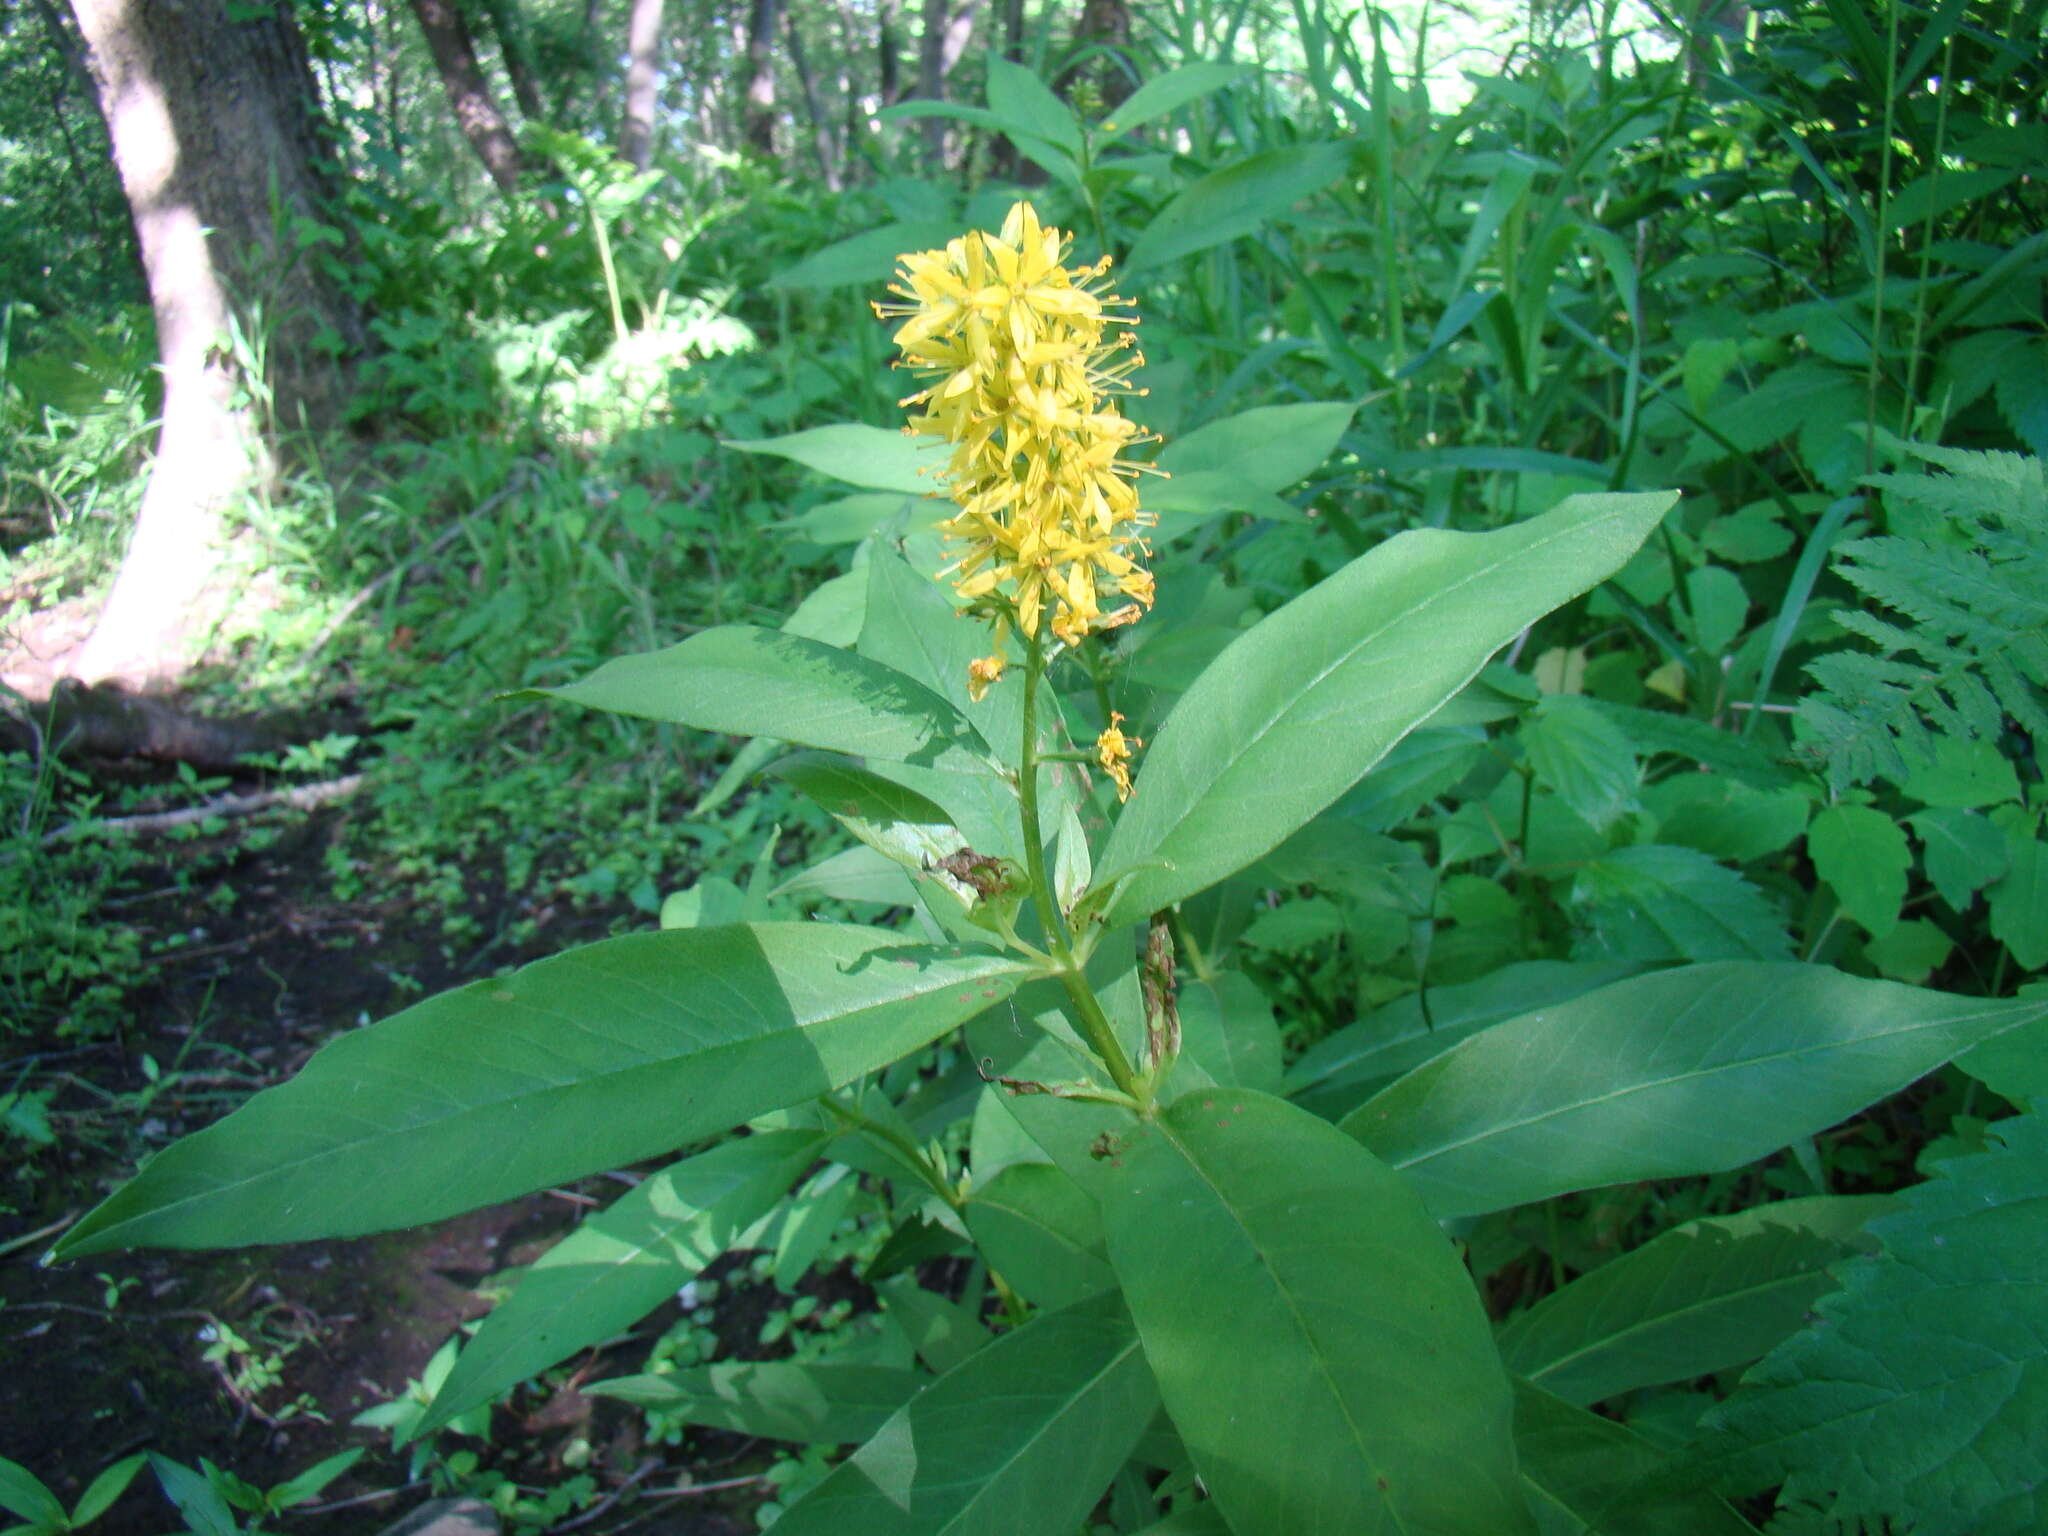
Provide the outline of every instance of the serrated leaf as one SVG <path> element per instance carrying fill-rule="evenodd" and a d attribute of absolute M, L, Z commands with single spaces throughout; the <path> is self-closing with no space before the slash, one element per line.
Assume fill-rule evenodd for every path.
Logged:
<path fill-rule="evenodd" d="M 2004 875 L 1986 891 L 1992 934 L 2005 944 L 2019 964 L 2030 971 L 2048 966 L 2048 845 L 2037 836 L 2007 832 L 2008 867 Z"/>
<path fill-rule="evenodd" d="M 1439 1219 L 1481 1214 L 1566 1192 L 1639 1179 L 1688 1176 L 1739 1167 L 1835 1123 L 1914 1081 L 1963 1050 L 2048 1015 L 2048 999 L 1998 1001 L 1930 992 L 1808 965 L 1719 962 L 1642 975 L 1495 1026 L 1436 1056 L 1362 1105 L 1340 1124 L 1416 1183 Z"/>
<path fill-rule="evenodd" d="M 1515 1482 L 1508 1389 L 1475 1292 L 1456 1255 L 1404 1182 L 1326 1123 L 1280 1100 L 1246 1090 L 1217 1088 L 1184 1096 L 1155 1120 L 1126 1134 L 1105 1189 L 1104 1217 L 1110 1253 L 1168 1410 L 1208 1489 L 1239 1536 L 1299 1536 L 1303 1532 L 1388 1533 L 1428 1530 L 1509 1533 L 1532 1530 Z"/>
<path fill-rule="evenodd" d="M 896 933 L 830 923 L 782 923 L 635 934 L 591 945 L 423 1002 L 388 1020 L 334 1039 L 292 1080 L 258 1094 L 224 1120 L 171 1146 L 63 1237 L 57 1253 L 66 1258 L 122 1246 L 220 1247 L 350 1235 L 423 1222 L 651 1157 L 843 1085 L 916 1049 L 1010 994 L 1027 970 L 1010 957 L 907 943 Z"/>
<path fill-rule="evenodd" d="M 1596 829 L 1605 827 L 1635 806 L 1640 774 L 1629 740 L 1622 731 L 1588 703 L 1571 695 L 1550 695 L 1518 730 L 1531 770 L 1577 814 Z"/>
<path fill-rule="evenodd" d="M 1991 741 L 1967 740 L 1944 736 L 1933 742 L 1933 761 L 1909 763 L 1900 784 L 1907 794 L 1931 807 L 1974 809 L 2020 799 L 2020 787 L 2014 766 Z"/>
<path fill-rule="evenodd" d="M 1968 811 L 1953 809 L 1926 810 L 1908 819 L 1921 841 L 1927 876 L 1943 899 L 1959 914 L 1967 911 L 1977 890 L 2001 877 L 2010 863 L 2004 834 L 1990 820 Z"/>
<path fill-rule="evenodd" d="M 1709 1418 L 1711 1461 L 1719 1485 L 1735 1492 L 1782 1481 L 1784 1500 L 1817 1503 L 1842 1519 L 1889 1520 L 1922 1536 L 2023 1536 L 2048 1523 L 2048 1218 L 2048 1122 L 2033 1114 L 1995 1124 L 1996 1150 L 1937 1163 L 1934 1177 L 1897 1197 L 1901 1208 L 1869 1225 L 1883 1252 L 1844 1265 L 1841 1290 L 1818 1303 L 1819 1320 L 1752 1369 L 1733 1397 Z"/>
<path fill-rule="evenodd" d="M 1772 1203 L 1746 1212 L 1687 1223 L 1575 1280 L 1509 1321 L 1498 1340 L 1506 1368 L 1570 1403 L 1585 1406 L 1629 1390 L 1704 1376 L 1755 1360 L 1803 1325 L 1810 1303 L 1836 1286 L 1827 1267 L 1855 1252 L 1863 1224 L 1890 1205 L 1882 1197 L 1821 1197 Z"/>
<path fill-rule="evenodd" d="M 865 1445 L 783 1513 L 775 1527 L 785 1536 L 1016 1536 L 1022 1532 L 1064 1533 L 1078 1528 L 1144 1430 L 1159 1400 L 1120 1299 L 1112 1295 L 1039 1316 L 999 1338 L 919 1393 L 887 1421 Z"/>
<path fill-rule="evenodd" d="M 1614 850 L 1584 865 L 1574 881 L 1573 900 L 1583 904 L 1599 949 L 1619 959 L 1778 959 L 1792 952 L 1782 916 L 1761 890 L 1696 849 L 1640 844 Z"/>
<path fill-rule="evenodd" d="M 1807 830 L 1808 849 L 1819 877 L 1833 889 L 1844 910 L 1872 935 L 1881 938 L 1896 925 L 1904 898 L 1911 857 L 1905 836 L 1892 819 L 1867 806 L 1837 805 L 1821 810 Z"/>

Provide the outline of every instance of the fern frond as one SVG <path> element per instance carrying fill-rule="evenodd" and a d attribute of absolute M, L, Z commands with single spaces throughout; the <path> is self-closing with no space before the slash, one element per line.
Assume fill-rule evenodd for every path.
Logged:
<path fill-rule="evenodd" d="M 1901 444 L 1941 473 L 1874 475 L 1894 525 L 1922 531 L 1858 539 L 1839 550 L 1834 570 L 1871 602 L 1872 608 L 1837 611 L 1836 623 L 1872 649 L 1848 649 L 1818 658 L 1807 669 L 1818 689 L 1801 703 L 1800 712 L 1835 790 L 1881 775 L 1901 778 L 1918 762 L 1931 761 L 1936 738 L 1996 739 L 2010 723 L 2033 735 L 2048 727 L 2048 479 L 2038 458 Z"/>

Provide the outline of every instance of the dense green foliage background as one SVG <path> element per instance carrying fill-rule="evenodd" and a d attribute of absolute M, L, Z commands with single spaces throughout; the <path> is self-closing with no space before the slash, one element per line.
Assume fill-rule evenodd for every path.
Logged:
<path fill-rule="evenodd" d="M 809 80 L 777 45 L 783 115 L 765 152 L 741 121 L 745 20 L 708 4 L 672 16 L 653 172 L 613 160 L 622 6 L 476 6 L 492 80 L 528 52 L 547 110 L 523 126 L 529 179 L 504 198 L 462 144 L 409 15 L 339 0 L 296 7 L 321 82 L 339 203 L 294 247 L 363 305 L 370 330 L 345 431 L 280 436 L 280 473 L 239 512 L 252 591 L 191 688 L 214 707 L 345 706 L 348 723 L 253 771 L 275 785 L 365 773 L 323 867 L 333 898 L 390 900 L 449 957 L 549 947 L 549 923 L 625 930 L 819 914 L 892 922 L 911 889 L 754 749 L 672 725 L 561 711 L 526 695 L 735 621 L 851 644 L 880 559 L 936 568 L 935 513 L 901 445 L 887 331 L 869 312 L 899 254 L 997 221 L 1020 194 L 1113 270 L 1143 319 L 1135 417 L 1157 434 L 1158 606 L 1063 704 L 1084 739 L 1117 710 L 1146 739 L 1205 665 L 1247 627 L 1401 529 L 1509 529 L 1574 493 L 1682 490 L 1680 505 L 1614 580 L 1512 638 L 1494 666 L 1307 830 L 1182 907 L 1174 933 L 1192 984 L 1256 995 L 1184 1001 L 1191 1033 L 1250 1009 L 1269 1013 L 1286 1052 L 1235 1079 L 1316 1109 L 1417 1179 L 1465 1249 L 1512 1369 L 1545 1390 L 1516 1407 L 1636 1471 L 1686 1447 L 1768 1529 L 2028 1530 L 2039 1445 L 1979 1464 L 1908 1457 L 1931 1420 L 1889 1406 L 1862 1442 L 1828 1427 L 1859 1348 L 1994 1354 L 2027 1402 L 2041 1363 L 1977 1315 L 1900 1344 L 1953 1205 L 1979 1197 L 2024 1210 L 2039 1134 L 1984 1129 L 2036 1093 L 2040 1069 L 2020 1046 L 1971 1076 L 1947 1066 L 1879 1114 L 1835 1125 L 1863 1100 L 1811 1104 L 1810 1136 L 1728 1173 L 1616 1184 L 1529 1145 L 1512 1189 L 1415 1144 L 1377 1143 L 1356 1117 L 1381 1091 L 1427 1100 L 1423 1061 L 1495 1024 L 1681 962 L 1808 962 L 1986 1001 L 2028 998 L 2048 960 L 2048 802 L 2037 745 L 2048 679 L 2047 7 L 2037 0 L 1478 13 L 1147 3 L 1114 48 L 1053 7 L 1027 13 L 1015 61 L 978 35 L 936 103 L 880 101 L 873 42 L 894 12 L 792 4 Z M 0 25 L 0 597 L 12 626 L 106 587 L 134 513 L 150 444 L 152 337 L 119 191 L 65 18 L 16 7 Z M 221 781 L 120 788 L 41 742 L 0 762 L 0 996 L 11 1037 L 0 1140 L 33 1171 L 76 1136 L 137 1152 L 45 1057 L 109 1038 L 163 950 L 121 917 L 120 899 L 148 881 L 205 882 L 218 842 L 164 857 L 100 822 L 132 802 L 203 803 Z M 778 1286 L 851 1258 L 934 1370 L 960 1363 L 934 1337 L 980 1334 L 985 1268 L 942 1299 L 908 1277 L 944 1246 L 887 1170 L 826 1169 L 766 1232 L 729 1213 L 720 1240 L 770 1250 Z M 654 1442 L 718 1419 L 644 1383 L 703 1369 L 687 1318 L 646 1346 L 641 1401 Z M 488 1428 L 488 1398 L 556 1362 L 515 1352 L 494 1368 L 444 1355 L 439 1421 Z M 817 1306 L 786 1326 L 846 1372 L 908 1369 L 856 1319 Z M 1669 1375 L 1614 1368 L 1591 1343 L 1602 1304 L 1678 1336 Z M 1664 1307 L 1660 1266 L 1726 1242 L 1757 1268 Z M 1879 1225 L 1760 1216 L 1764 1199 L 1895 1195 Z M 490 1465 L 446 1434 L 413 1442 L 411 1469 L 454 1488 Z M 1118 1488 L 1095 1518 L 1134 1531 L 1163 1513 L 1171 1481 Z M 838 1421 L 746 1430 L 833 1443 L 866 1439 L 887 1414 Z M 1120 1370 L 1103 1335 L 1069 1310 L 1057 1348 Z M 596 1502 L 534 1498 L 503 1482 L 507 1511 L 542 1526 Z M 1561 1530 L 1639 1528 L 1560 1490 Z M 899 1072 L 913 1146 L 946 1123 Z M 1598 1403 L 1636 1436 L 1604 1443 L 1568 1406 Z M 863 1379 L 832 1401 L 891 1405 L 901 1382 Z M 2035 1264 L 2018 1216 L 1992 1251 Z M 1314 741 L 1269 777 L 1315 781 Z M 824 1476 L 819 1453 L 789 1465 L 782 1493 Z M 430 1392 L 373 1422 L 410 1433 Z M 815 1142 L 757 1149 L 808 1168 Z M 1942 1059 L 1898 1056 L 1900 1083 Z"/>

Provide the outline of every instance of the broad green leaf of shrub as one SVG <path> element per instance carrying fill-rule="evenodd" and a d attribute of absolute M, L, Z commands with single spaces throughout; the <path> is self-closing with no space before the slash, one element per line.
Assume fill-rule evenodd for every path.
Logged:
<path fill-rule="evenodd" d="M 1924 1536 L 2020 1536 L 2048 1525 L 2048 1214 L 2048 1120 L 2030 1114 L 1993 1125 L 1994 1149 L 1938 1163 L 1933 1178 L 1897 1196 L 1899 1209 L 1869 1225 L 1883 1251 L 1844 1265 L 1841 1290 L 1819 1301 L 1816 1322 L 1772 1352 L 1710 1418 L 1709 1465 L 1722 1489 L 1739 1492 L 1783 1481 L 1785 1502 L 1815 1502 L 1843 1520 L 1884 1521 Z"/>
<path fill-rule="evenodd" d="M 858 423 L 837 423 L 771 438 L 727 440 L 724 446 L 744 452 L 786 458 L 830 477 L 865 489 L 927 494 L 938 487 L 937 476 L 947 461 L 947 446 L 938 439 L 913 437 L 899 431 Z"/>
<path fill-rule="evenodd" d="M 637 934 L 597 943 L 437 997 L 329 1043 L 294 1079 L 258 1094 L 226 1119 L 169 1147 L 65 1235 L 56 1252 L 61 1259 L 123 1246 L 222 1247 L 351 1235 L 416 1224 L 657 1155 L 831 1090 L 900 1058 L 1007 996 L 1025 977 L 1025 964 L 996 954 L 910 944 L 894 933 L 830 923 L 775 923 Z"/>
<path fill-rule="evenodd" d="M 829 1134 L 784 1129 L 735 1140 L 649 1175 L 607 1209 L 585 1221 L 526 1271 L 509 1297 L 495 1307 L 465 1347 L 425 1413 L 403 1438 L 425 1434 L 587 1346 L 599 1343 L 632 1326 L 722 1254 L 735 1238 L 770 1210 L 821 1152 Z"/>
<path fill-rule="evenodd" d="M 1687 1223 L 1571 1282 L 1508 1322 L 1498 1341 L 1507 1369 L 1570 1403 L 1585 1406 L 1629 1390 L 1704 1376 L 1758 1359 L 1804 1324 L 1811 1302 L 1836 1287 L 1827 1267 L 1854 1254 L 1863 1224 L 1890 1206 L 1882 1197 L 1819 1197 L 1771 1203 L 1749 1211 Z"/>
<path fill-rule="evenodd" d="M 785 1536 L 1062 1536 L 1078 1530 L 1156 1411 L 1158 1396 L 1121 1301 L 1112 1294 L 1039 1316 L 981 1349 L 902 1406 L 857 1452 L 787 1510 L 775 1525 Z"/>
<path fill-rule="evenodd" d="M 1176 194 L 1138 236 L 1123 270 L 1135 273 L 1235 239 L 1280 216 L 1345 173 L 1349 152 L 1343 143 L 1313 142 L 1270 149 L 1205 176 Z"/>
<path fill-rule="evenodd" d="M 612 712 L 737 735 L 772 737 L 798 744 L 954 772 L 989 775 L 1000 771 L 988 744 L 948 701 L 917 680 L 868 657 L 785 632 L 733 624 L 707 630 L 664 650 L 612 658 L 582 680 L 559 687 L 523 690 L 512 698 L 547 697 Z"/>
<path fill-rule="evenodd" d="M 1808 849 L 1818 874 L 1834 891 L 1844 910 L 1874 937 L 1882 938 L 1896 925 L 1905 896 L 1911 856 L 1904 833 L 1892 818 L 1866 806 L 1834 805 L 1818 813 L 1807 832 Z"/>
<path fill-rule="evenodd" d="M 1453 1249 L 1404 1181 L 1328 1124 L 1283 1101 L 1240 1088 L 1214 1088 L 1185 1095 L 1154 1122 L 1125 1133 L 1103 1201 L 1109 1251 L 1167 1408 L 1206 1486 L 1238 1536 L 1298 1536 L 1302 1532 L 1533 1531 L 1516 1479 L 1509 1390 L 1477 1296 Z"/>
<path fill-rule="evenodd" d="M 2048 1015 L 2048 999 L 1996 1001 L 1922 990 L 1809 965 L 1715 962 L 1638 976 L 1495 1026 L 1433 1058 L 1359 1107 L 1339 1124 L 1416 1183 L 1438 1219 L 1476 1215 L 1576 1190 L 1635 1180 L 1695 1175 L 1735 1168 L 1836 1123 L 1914 1081 L 1963 1050 Z"/>
<path fill-rule="evenodd" d="M 1525 627 L 1618 569 L 1676 500 L 1673 493 L 1575 496 L 1539 519 L 1482 534 L 1415 530 L 1396 535 L 1275 612 L 1227 647 L 1181 698 L 1145 754 L 1137 789 L 1097 862 L 1096 887 L 1106 893 L 1109 922 L 1133 921 L 1212 884 L 1273 848 L 1329 804 L 1474 677 L 1492 654 Z"/>
<path fill-rule="evenodd" d="M 1649 844 L 1616 848 L 1581 867 L 1574 881 L 1573 898 L 1585 911 L 1595 950 L 1619 959 L 1656 960 L 1782 959 L 1792 952 L 1783 917 L 1763 891 L 1701 852 L 1689 848 Z"/>
<path fill-rule="evenodd" d="M 777 1361 L 773 1362 L 726 1362 L 666 1374 L 631 1376 L 585 1385 L 582 1392 L 661 1412 L 687 1423 L 742 1435 L 796 1442 L 832 1444 L 860 1443 L 874 1434 L 933 1378 L 922 1371 L 886 1366 Z"/>
<path fill-rule="evenodd" d="M 1622 1424 L 1575 1406 L 1519 1379 L 1515 1384 L 1515 1433 L 1522 1479 L 1545 1536 L 1754 1536 L 1754 1528 L 1713 1494 L 1685 1485 L 1672 1458 Z"/>

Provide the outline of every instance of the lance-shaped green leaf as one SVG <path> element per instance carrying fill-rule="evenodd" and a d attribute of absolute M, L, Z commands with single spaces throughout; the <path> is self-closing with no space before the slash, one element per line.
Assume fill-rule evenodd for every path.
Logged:
<path fill-rule="evenodd" d="M 1038 1307 L 1061 1307 L 1112 1287 L 1115 1282 L 1103 1252 L 1101 1214 L 1094 1198 L 1054 1165 L 1019 1162 L 1005 1168 L 972 1194 L 964 1214 L 969 1229 L 991 1268 L 1019 1295 Z"/>
<path fill-rule="evenodd" d="M 1288 212 L 1298 202 L 1327 186 L 1345 172 L 1348 155 L 1345 145 L 1329 142 L 1310 142 L 1274 148 L 1215 171 L 1177 193 L 1146 227 L 1134 244 L 1124 270 L 1134 273 L 1235 239 Z"/>
<path fill-rule="evenodd" d="M 1231 83 L 1249 72 L 1247 66 L 1206 62 L 1197 62 L 1178 67 L 1149 80 L 1110 113 L 1099 127 L 1104 134 L 1118 135 L 1177 109 Z"/>
<path fill-rule="evenodd" d="M 860 841 L 908 870 L 927 870 L 968 845 L 944 809 L 917 793 L 841 757 L 802 753 L 775 761 L 766 771 L 792 785 L 840 821 Z"/>
<path fill-rule="evenodd" d="M 556 688 L 521 690 L 514 698 L 549 697 L 608 711 L 737 735 L 774 737 L 801 745 L 958 772 L 988 774 L 999 770 L 985 741 L 948 701 L 913 679 L 866 656 L 783 631 L 736 625 L 705 630 L 671 648 L 612 659 L 582 680 Z"/>
<path fill-rule="evenodd" d="M 577 1351 L 629 1328 L 724 1252 L 736 1237 L 773 1207 L 831 1139 L 829 1133 L 785 1129 L 735 1140 L 651 1174 L 606 1210 L 584 1222 L 526 1271 L 509 1297 L 492 1311 L 466 1346 L 424 1415 L 404 1438 L 425 1434 Z"/>
<path fill-rule="evenodd" d="M 1459 1531 L 1511 1534 L 1532 1529 L 1516 1481 L 1509 1388 L 1476 1293 L 1451 1246 L 1406 1182 L 1331 1126 L 1295 1106 L 1248 1090 L 1216 1088 L 1185 1095 L 1156 1120 L 1124 1135 L 1103 1200 L 1109 1251 L 1169 1412 L 1206 1485 L 1239 1536 Z"/>
<path fill-rule="evenodd" d="M 1623 1426 L 1518 1380 L 1515 1385 L 1515 1432 L 1523 1482 L 1543 1536 L 1754 1536 L 1754 1529 L 1719 1498 L 1699 1488 L 1664 1453 Z"/>
<path fill-rule="evenodd" d="M 1870 1223 L 1883 1252 L 1842 1266 L 1843 1288 L 1819 1303 L 1820 1319 L 1768 1356 L 1710 1419 L 1704 1459 L 1722 1488 L 1742 1492 L 1782 1481 L 1784 1502 L 1816 1502 L 1853 1526 L 1857 1520 L 1930 1536 L 2032 1536 L 2048 1522 L 2048 1205 L 2048 1119 L 2028 1114 L 1995 1124 L 1993 1151 L 1941 1161 L 1933 1178 L 1900 1194 L 1899 1209 Z"/>
<path fill-rule="evenodd" d="M 1113 1293 L 1038 1317 L 994 1341 L 919 1393 L 850 1458 L 779 1518 L 776 1529 L 788 1536 L 1067 1536 L 1081 1525 L 1155 1413 L 1159 1398 L 1121 1302 Z"/>
<path fill-rule="evenodd" d="M 842 1444 L 866 1441 L 933 1378 L 924 1372 L 899 1367 L 784 1362 L 726 1362 L 662 1375 L 640 1375 L 587 1385 L 583 1392 L 661 1411 L 689 1424 L 726 1430 L 738 1434 L 805 1443 Z"/>
<path fill-rule="evenodd" d="M 1286 1071 L 1283 1095 L 1326 1118 L 1337 1119 L 1361 1103 L 1376 1089 L 1474 1033 L 1537 1008 L 1584 994 L 1635 973 L 1635 967 L 1621 964 L 1556 961 L 1533 961 L 1510 964 L 1475 981 L 1405 996 L 1317 1041 Z"/>
<path fill-rule="evenodd" d="M 1225 650 L 1182 697 L 1146 754 L 1137 787 L 1097 865 L 1096 886 L 1108 893 L 1110 922 L 1133 921 L 1207 887 L 1273 848 L 1348 789 L 1401 739 L 1468 683 L 1493 653 L 1531 623 L 1619 569 L 1675 501 L 1673 493 L 1577 496 L 1530 522 L 1480 534 L 1415 529 L 1395 536 L 1267 617 Z"/>
<path fill-rule="evenodd" d="M 1638 976 L 1495 1026 L 1435 1057 L 1365 1102 L 1339 1124 L 1414 1181 L 1439 1219 L 1478 1214 L 1597 1185 L 1723 1171 L 1757 1159 L 1901 1089 L 1973 1044 L 2048 1015 L 2048 999 L 2000 1001 L 1938 993 L 1801 964 L 1727 961 Z"/>
<path fill-rule="evenodd" d="M 343 1236 L 420 1223 L 663 1153 L 840 1086 L 918 1048 L 1012 992 L 1026 974 L 1021 962 L 990 953 L 903 943 L 901 935 L 848 925 L 788 922 L 638 934 L 601 942 L 435 998 L 329 1043 L 293 1080 L 258 1094 L 226 1119 L 169 1147 L 65 1236 L 59 1258 L 125 1246 L 211 1247 Z"/>
<path fill-rule="evenodd" d="M 1811 1304 L 1836 1286 L 1827 1267 L 1856 1253 L 1863 1224 L 1892 1203 L 1880 1196 L 1851 1196 L 1781 1201 L 1738 1214 L 1692 1221 L 1568 1284 L 1511 1321 L 1500 1333 L 1499 1347 L 1508 1369 L 1571 1403 L 1585 1405 L 1637 1388 L 1701 1377 L 1759 1358 L 1804 1324 Z"/>
<path fill-rule="evenodd" d="M 723 446 L 749 453 L 768 454 L 793 460 L 823 474 L 861 487 L 907 493 L 928 493 L 936 489 L 948 455 L 947 445 L 937 439 L 915 437 L 896 431 L 865 424 L 839 423 L 767 439 L 729 440 Z M 897 252 L 913 247 L 897 246 Z"/>

